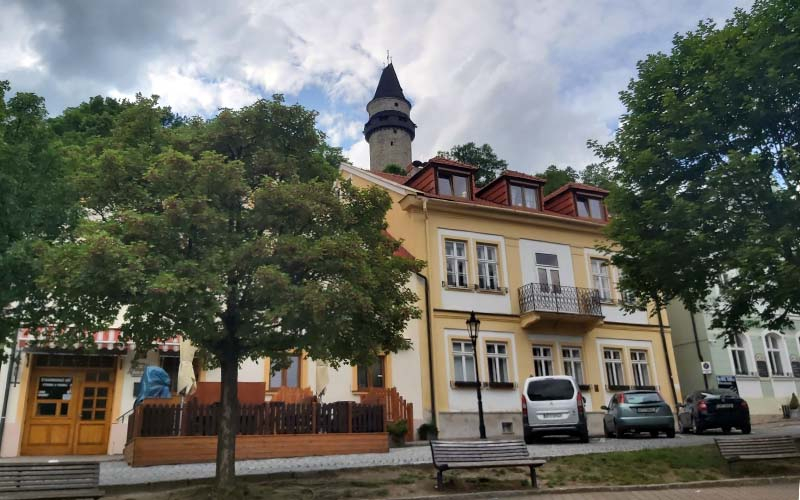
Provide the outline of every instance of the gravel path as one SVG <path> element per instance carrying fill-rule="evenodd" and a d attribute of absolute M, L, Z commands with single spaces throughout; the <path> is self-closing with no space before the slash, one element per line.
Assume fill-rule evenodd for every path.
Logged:
<path fill-rule="evenodd" d="M 255 475 L 290 472 L 302 472 L 383 466 L 414 465 L 431 463 L 430 448 L 426 445 L 392 449 L 389 453 L 346 455 L 239 461 L 236 465 L 237 475 Z M 700 445 L 713 443 L 714 438 L 723 434 L 710 431 L 700 436 L 678 434 L 673 440 L 663 437 L 654 439 L 647 436 L 619 439 L 592 438 L 589 444 L 556 440 L 546 440 L 528 447 L 532 455 L 545 458 L 572 455 Z M 215 463 L 172 465 L 131 468 L 121 459 L 101 463 L 100 484 L 104 486 L 149 483 L 214 477 Z M 781 424 L 767 424 L 753 428 L 753 435 L 800 435 L 800 424 Z M 731 437 L 741 436 L 735 433 Z"/>

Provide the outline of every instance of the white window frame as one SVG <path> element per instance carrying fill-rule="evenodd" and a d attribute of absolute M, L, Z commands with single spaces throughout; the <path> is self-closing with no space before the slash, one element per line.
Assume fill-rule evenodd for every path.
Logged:
<path fill-rule="evenodd" d="M 558 254 L 545 252 L 534 252 L 534 261 L 536 269 L 536 279 L 540 286 L 541 291 L 548 293 L 560 293 L 561 282 L 560 269 L 560 264 L 558 260 Z M 556 260 L 556 266 L 538 263 L 537 254 L 548 255 L 552 255 Z M 542 278 L 543 274 L 546 279 L 546 282 L 542 282 Z"/>
<path fill-rule="evenodd" d="M 648 351 L 641 349 L 630 349 L 630 355 L 633 374 L 634 385 L 638 387 L 647 386 L 652 386 L 650 375 L 648 356 Z"/>
<path fill-rule="evenodd" d="M 467 241 L 454 239 L 445 239 L 445 282 L 448 288 L 468 288 L 469 284 L 468 247 Z M 458 250 L 459 247 L 463 247 L 463 255 L 459 255 Z M 453 267 L 453 273 L 450 272 L 450 265 L 452 261 Z M 449 245 L 452 245 L 453 253 L 449 252 Z M 451 274 L 455 279 L 451 282 Z"/>
<path fill-rule="evenodd" d="M 590 266 L 592 274 L 593 286 L 595 290 L 597 290 L 601 301 L 608 303 L 613 301 L 611 286 L 610 266 L 608 260 L 591 256 L 590 261 Z"/>
<path fill-rule="evenodd" d="M 743 334 L 737 334 L 734 338 L 734 343 L 729 346 L 731 357 L 732 367 L 735 375 L 745 376 L 750 375 L 750 360 L 748 355 L 747 340 Z M 743 364 L 744 371 L 742 371 L 738 365 Z"/>
<path fill-rule="evenodd" d="M 616 348 L 603 348 L 603 355 L 604 369 L 606 380 L 608 386 L 626 386 L 622 355 L 622 349 Z M 618 357 L 614 357 L 613 354 L 618 354 Z M 607 354 L 611 354 L 611 356 L 607 356 Z"/>
<path fill-rule="evenodd" d="M 787 364 L 786 347 L 784 340 L 780 335 L 774 332 L 769 332 L 764 337 L 765 350 L 769 369 L 772 376 L 786 376 L 787 370 L 791 366 Z M 770 339 L 774 340 L 774 345 L 771 345 Z M 777 370 L 775 365 L 777 361 Z"/>
<path fill-rule="evenodd" d="M 498 291 L 500 289 L 498 256 L 499 252 L 499 246 L 495 244 L 483 243 L 476 243 L 476 251 L 478 263 L 478 286 L 480 290 Z"/>
<path fill-rule="evenodd" d="M 554 374 L 553 367 L 553 350 L 552 346 L 546 345 L 532 345 L 532 352 L 534 367 L 534 376 L 550 376 Z M 536 353 L 538 349 L 539 354 Z"/>
<path fill-rule="evenodd" d="M 454 382 L 476 382 L 477 378 L 475 375 L 475 360 L 473 346 L 471 341 L 463 340 L 452 340 L 453 363 L 454 369 Z M 461 358 L 461 371 L 460 375 L 455 358 Z"/>
<path fill-rule="evenodd" d="M 561 350 L 564 372 L 565 375 L 572 376 L 578 386 L 584 385 L 582 354 L 582 350 L 580 347 L 568 346 L 562 346 Z"/>
<path fill-rule="evenodd" d="M 489 383 L 510 383 L 509 372 L 509 365 L 508 344 L 505 342 L 488 341 L 485 343 L 489 378 Z"/>

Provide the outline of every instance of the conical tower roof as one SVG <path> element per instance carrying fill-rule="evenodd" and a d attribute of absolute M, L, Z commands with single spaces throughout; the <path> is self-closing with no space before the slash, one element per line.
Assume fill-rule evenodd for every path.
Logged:
<path fill-rule="evenodd" d="M 402 99 L 408 102 L 404 95 L 392 63 L 390 63 L 384 68 L 374 95 L 373 99 L 384 98 L 397 98 Z"/>

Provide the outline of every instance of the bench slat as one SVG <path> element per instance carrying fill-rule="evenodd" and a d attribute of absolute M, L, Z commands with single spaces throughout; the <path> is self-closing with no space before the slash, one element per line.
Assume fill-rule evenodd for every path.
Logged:
<path fill-rule="evenodd" d="M 26 493 L 22 492 L 18 493 L 14 493 L 10 495 L 6 493 L 0 494 L 0 500 L 25 500 L 30 499 L 34 500 L 43 499 L 82 498 L 99 498 L 104 495 L 104 491 L 97 488 L 77 490 L 72 490 L 67 492 L 59 491 L 33 492 Z"/>
<path fill-rule="evenodd" d="M 721 439 L 716 439 L 715 441 L 721 456 L 728 462 L 738 461 L 761 460 L 795 458 L 800 458 L 800 452 L 793 437 L 788 436 L 777 436 L 773 437 L 768 437 Z"/>

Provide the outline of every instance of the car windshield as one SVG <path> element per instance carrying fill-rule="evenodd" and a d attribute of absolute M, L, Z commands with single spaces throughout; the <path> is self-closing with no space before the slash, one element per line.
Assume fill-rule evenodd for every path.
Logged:
<path fill-rule="evenodd" d="M 661 402 L 663 401 L 659 393 L 655 392 L 640 392 L 636 393 L 626 393 L 624 397 L 625 403 L 632 404 L 655 403 Z"/>
<path fill-rule="evenodd" d="M 567 400 L 573 398 L 575 391 L 571 381 L 564 379 L 545 379 L 532 381 L 528 386 L 528 396 L 531 401 Z"/>
<path fill-rule="evenodd" d="M 739 396 L 736 393 L 730 390 L 718 389 L 720 390 L 710 390 L 707 392 L 701 392 L 701 399 L 719 399 L 723 397 L 728 398 L 734 398 Z"/>

